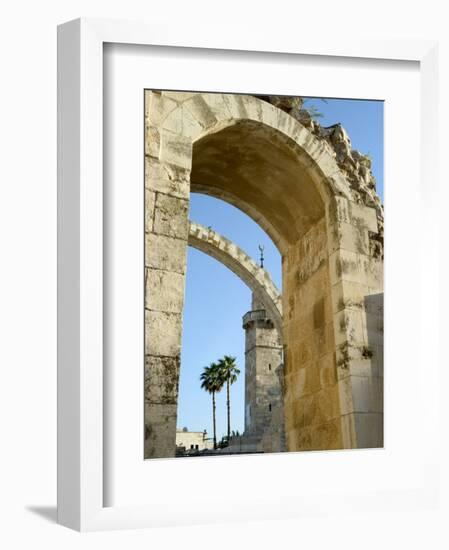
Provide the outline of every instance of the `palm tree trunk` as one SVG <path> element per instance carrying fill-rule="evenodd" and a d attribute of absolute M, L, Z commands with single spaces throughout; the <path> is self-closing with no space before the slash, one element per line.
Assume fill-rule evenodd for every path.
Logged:
<path fill-rule="evenodd" d="M 213 437 L 214 451 L 217 447 L 216 438 L 216 411 L 215 396 L 215 392 L 212 392 L 213 412 Z"/>
<path fill-rule="evenodd" d="M 228 443 L 229 445 L 230 435 L 230 387 L 229 380 L 227 380 L 227 429 Z"/>

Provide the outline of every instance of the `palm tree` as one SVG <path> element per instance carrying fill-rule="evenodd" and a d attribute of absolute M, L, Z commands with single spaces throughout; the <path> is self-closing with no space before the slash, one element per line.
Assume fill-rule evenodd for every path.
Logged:
<path fill-rule="evenodd" d="M 216 434 L 216 411 L 215 394 L 221 390 L 224 382 L 220 374 L 219 367 L 217 363 L 211 363 L 209 367 L 205 367 L 200 377 L 201 383 L 201 388 L 205 389 L 205 390 L 212 395 L 213 415 L 213 435 L 214 449 L 218 448 L 217 447 Z"/>
<path fill-rule="evenodd" d="M 222 380 L 222 384 L 226 383 L 227 391 L 227 433 L 228 443 L 230 440 L 231 431 L 230 428 L 230 385 L 236 382 L 238 375 L 241 373 L 236 364 L 236 359 L 237 358 L 225 355 L 218 363 L 218 367 L 221 380 Z"/>

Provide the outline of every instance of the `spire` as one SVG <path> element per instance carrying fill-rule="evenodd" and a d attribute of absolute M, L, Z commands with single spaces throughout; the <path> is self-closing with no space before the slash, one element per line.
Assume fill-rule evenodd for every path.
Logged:
<path fill-rule="evenodd" d="M 258 247 L 260 252 L 260 267 L 263 268 L 264 266 L 263 261 L 264 263 L 264 257 L 263 253 L 264 251 L 264 247 L 263 245 L 259 245 Z"/>

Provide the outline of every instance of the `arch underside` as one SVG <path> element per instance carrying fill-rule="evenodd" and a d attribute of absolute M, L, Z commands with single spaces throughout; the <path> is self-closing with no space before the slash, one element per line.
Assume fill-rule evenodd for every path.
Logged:
<path fill-rule="evenodd" d="M 306 167 L 307 161 L 303 153 L 275 129 L 248 121 L 242 121 L 231 126 L 206 136 L 194 143 L 191 179 L 191 191 L 204 193 L 227 200 L 249 215 L 269 234 L 280 250 L 282 254 L 314 225 L 324 214 L 324 202 L 313 179 L 315 176 Z"/>

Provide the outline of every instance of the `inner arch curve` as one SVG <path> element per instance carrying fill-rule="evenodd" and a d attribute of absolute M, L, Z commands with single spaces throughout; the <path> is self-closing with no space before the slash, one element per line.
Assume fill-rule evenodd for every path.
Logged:
<path fill-rule="evenodd" d="M 282 335 L 282 297 L 267 271 L 260 266 L 233 242 L 216 232 L 190 220 L 189 227 L 188 244 L 214 258 L 230 269 L 234 273 L 250 288 L 255 295 L 263 303 L 279 334 Z"/>

